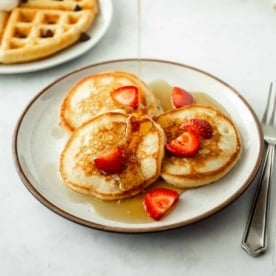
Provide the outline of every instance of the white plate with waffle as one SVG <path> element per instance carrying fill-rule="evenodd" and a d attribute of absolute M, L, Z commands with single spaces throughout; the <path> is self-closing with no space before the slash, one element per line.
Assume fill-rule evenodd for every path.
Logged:
<path fill-rule="evenodd" d="M 71 11 L 69 10 L 62 11 L 43 5 L 48 2 L 51 4 L 51 1 L 45 0 L 45 2 L 33 2 L 37 5 L 43 3 L 42 7 L 32 9 L 28 7 L 22 7 L 25 9 L 12 14 L 16 23 L 15 32 L 12 27 L 10 32 L 15 34 L 11 41 L 9 46 L 13 51 L 13 48 L 20 48 L 26 36 L 30 40 L 35 35 L 39 41 L 32 42 L 37 45 L 30 51 L 33 56 L 33 61 L 16 62 L 16 56 L 7 55 L 8 63 L 4 62 L 0 63 L 0 74 L 7 74 L 31 72 L 53 67 L 78 57 L 88 51 L 100 41 L 108 29 L 112 19 L 113 8 L 111 0 L 98 0 L 98 12 L 95 16 L 90 14 L 90 19 L 84 20 L 88 10 L 83 9 Z M 78 42 L 76 37 L 79 37 L 78 30 L 82 28 L 87 30 L 81 33 L 87 37 Z M 52 36 L 54 41 L 47 46 L 45 38 Z M 46 57 L 40 59 L 35 57 L 45 50 Z M 64 47 L 57 52 L 51 53 L 51 47 L 55 48 Z M 76 1 L 62 2 L 67 5 L 73 4 L 77 7 Z M 35 16 L 30 13 L 35 11 Z M 29 2 L 21 5 L 28 5 Z M 87 29 L 88 23 L 91 26 Z M 9 21 L 13 20 L 10 16 Z M 20 56 L 24 57 L 24 53 Z M 5 43 L 2 40 L 1 44 Z M 62 5 L 55 3 L 55 5 Z"/>
<path fill-rule="evenodd" d="M 134 59 L 125 59 L 106 62 L 89 66 L 65 75 L 48 86 L 35 97 L 24 110 L 17 124 L 14 136 L 14 158 L 18 172 L 27 189 L 44 205 L 59 215 L 82 225 L 98 229 L 116 232 L 133 233 L 162 231 L 187 225 L 201 220 L 217 212 L 228 205 L 240 196 L 249 186 L 256 175 L 261 162 L 263 150 L 263 141 L 260 125 L 254 112 L 247 102 L 236 90 L 226 83 L 208 73 L 190 66 L 166 61 L 145 59 L 138 61 Z M 147 219 L 140 217 L 139 211 L 129 212 L 121 202 L 106 204 L 88 197 L 80 195 L 64 185 L 59 175 L 58 168 L 58 162 L 60 154 L 68 136 L 64 130 L 59 125 L 58 113 L 62 101 L 70 88 L 78 81 L 87 75 L 110 70 L 122 70 L 139 75 L 147 84 L 155 80 L 164 80 L 172 85 L 184 87 L 189 91 L 199 91 L 203 92 L 215 100 L 232 119 L 238 128 L 244 145 L 243 153 L 238 163 L 228 175 L 209 185 L 194 189 L 184 190 L 174 210 L 167 216 L 158 221 Z M 124 206 L 117 212 L 126 212 L 128 216 L 127 220 L 124 215 L 120 217 L 116 211 L 120 206 Z M 161 99 L 162 95 L 156 95 Z"/>

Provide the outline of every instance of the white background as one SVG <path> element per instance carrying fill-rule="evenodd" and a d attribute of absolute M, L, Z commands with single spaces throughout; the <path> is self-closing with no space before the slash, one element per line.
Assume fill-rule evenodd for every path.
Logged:
<path fill-rule="evenodd" d="M 276 275 L 275 237 L 276 229 L 276 220 L 275 171 L 271 199 L 272 199 L 269 230 L 269 246 L 266 254 L 257 258 L 250 257 L 240 248 L 240 243 L 255 188 L 255 183 L 240 197 L 232 204 L 220 212 L 205 220 L 189 226 L 166 232 L 136 235 L 111 233 L 87 228 L 71 222 L 48 210 L 29 193 L 20 180 L 14 167 L 11 143 L 16 122 L 26 104 L 42 89 L 57 78 L 75 69 L 94 63 L 113 59 L 137 57 L 137 4 L 135 0 L 114 0 L 114 15 L 110 28 L 102 40 L 90 51 L 77 59 L 57 67 L 32 73 L 5 75 L 0 75 L 0 173 L 1 177 L 0 194 L 0 275 L 152 275 L 236 275 L 265 276 Z M 270 81 L 276 81 L 276 11 L 273 7 L 273 2 L 266 0 L 157 0 L 141 0 L 142 18 L 141 57 L 170 60 L 194 66 L 209 72 L 227 82 L 241 93 L 260 117 L 263 110 Z"/>

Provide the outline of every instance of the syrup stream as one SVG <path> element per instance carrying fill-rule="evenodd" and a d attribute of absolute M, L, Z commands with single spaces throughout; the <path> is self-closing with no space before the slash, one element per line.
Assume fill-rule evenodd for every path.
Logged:
<path fill-rule="evenodd" d="M 141 16 L 142 18 L 141 9 L 141 0 L 137 0 L 137 6 L 136 4 L 137 14 L 137 75 L 140 76 L 141 76 L 141 35 L 142 25 L 142 21 Z"/>

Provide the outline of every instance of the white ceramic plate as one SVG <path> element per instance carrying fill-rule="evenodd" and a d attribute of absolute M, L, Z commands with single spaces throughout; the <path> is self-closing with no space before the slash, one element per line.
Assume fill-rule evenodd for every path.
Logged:
<path fill-rule="evenodd" d="M 95 21 L 87 32 L 90 36 L 90 39 L 84 42 L 76 44 L 50 57 L 37 61 L 27 63 L 6 65 L 7 64 L 0 64 L 0 74 L 6 74 L 23 73 L 36 71 L 56 66 L 73 59 L 78 57 L 88 51 L 98 43 L 107 31 L 112 19 L 113 7 L 112 0 L 98 0 L 100 6 L 99 13 Z"/>
<path fill-rule="evenodd" d="M 126 59 L 107 62 L 89 66 L 71 73 L 55 81 L 38 94 L 29 104 L 23 112 L 17 125 L 14 137 L 14 154 L 17 169 L 22 180 L 31 193 L 40 201 L 56 213 L 75 222 L 91 227 L 104 230 L 119 232 L 149 232 L 165 230 L 187 225 L 205 218 L 218 211 L 232 202 L 249 186 L 257 172 L 260 164 L 263 151 L 263 143 L 261 129 L 256 116 L 248 104 L 237 91 L 224 82 L 204 71 L 188 66 L 166 61 L 143 59 L 139 64 L 136 60 Z M 96 214 L 88 203 L 73 199 L 65 192 L 64 185 L 61 181 L 58 174 L 58 163 L 59 155 L 67 138 L 58 126 L 58 111 L 61 102 L 70 87 L 81 78 L 89 74 L 107 70 L 124 70 L 138 74 L 144 81 L 149 82 L 162 79 L 173 85 L 181 86 L 191 91 L 204 91 L 222 105 L 231 116 L 240 131 L 244 146 L 244 152 L 237 166 L 223 179 L 205 187 L 187 191 L 182 194 L 175 210 L 168 216 L 158 222 L 140 223 L 127 223 L 108 219 Z"/>

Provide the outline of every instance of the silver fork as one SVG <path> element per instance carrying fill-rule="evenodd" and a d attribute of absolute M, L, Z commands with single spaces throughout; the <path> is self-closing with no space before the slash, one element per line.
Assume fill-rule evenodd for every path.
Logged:
<path fill-rule="evenodd" d="M 242 247 L 250 256 L 258 256 L 266 251 L 267 247 L 267 229 L 268 211 L 269 203 L 270 185 L 273 166 L 276 141 L 276 124 L 275 120 L 276 100 L 276 92 L 274 96 L 272 96 L 273 90 L 273 85 L 271 82 L 266 105 L 262 120 L 262 126 L 264 134 L 264 139 L 266 143 L 267 147 L 263 165 L 259 182 L 257 187 L 256 192 L 242 240 Z"/>

